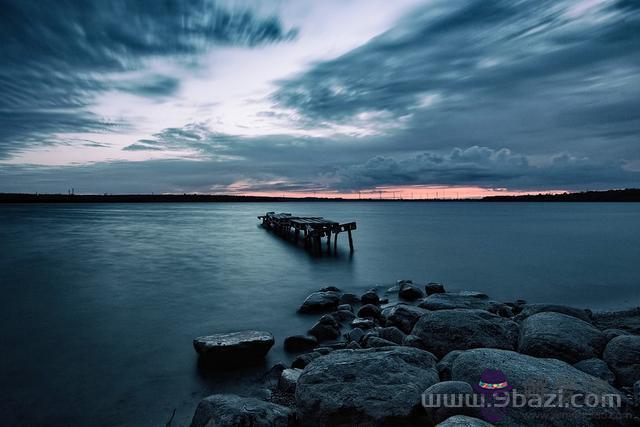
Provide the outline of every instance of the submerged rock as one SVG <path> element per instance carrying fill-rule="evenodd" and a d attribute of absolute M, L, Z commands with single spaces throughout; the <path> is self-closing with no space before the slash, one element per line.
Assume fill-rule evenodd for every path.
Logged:
<path fill-rule="evenodd" d="M 414 301 L 424 297 L 424 294 L 421 289 L 414 285 L 410 283 L 404 283 L 400 285 L 399 292 L 399 297 L 406 300 L 410 301 Z"/>
<path fill-rule="evenodd" d="M 410 347 L 381 348 L 356 350 L 341 350 L 315 360 L 305 368 L 298 381 L 296 392 L 296 403 L 299 424 L 306 426 L 347 425 L 401 425 L 411 423 L 420 423 L 421 401 L 421 393 L 426 389 L 438 381 L 434 357 L 430 353 Z"/>
<path fill-rule="evenodd" d="M 587 322 L 591 322 L 591 312 L 592 311 L 563 305 L 551 304 L 545 304 L 541 303 L 539 304 L 527 304 L 523 306 L 520 313 L 517 317 L 517 320 L 523 320 L 526 318 L 539 313 L 548 312 L 554 312 L 563 314 L 574 317 Z"/>
<path fill-rule="evenodd" d="M 595 377 L 600 378 L 606 381 L 610 384 L 613 385 L 615 381 L 615 376 L 604 361 L 595 357 L 590 359 L 583 360 L 573 365 L 578 369 Z"/>
<path fill-rule="evenodd" d="M 194 348 L 201 358 L 207 362 L 214 362 L 239 363 L 252 360 L 258 360 L 264 357 L 273 345 L 275 341 L 271 332 L 248 330 L 229 333 L 223 333 L 199 337 L 193 340 L 193 344 Z"/>
<path fill-rule="evenodd" d="M 619 392 L 604 381 L 587 374 L 564 362 L 554 359 L 542 359 L 517 353 L 512 351 L 493 349 L 473 349 L 462 352 L 453 362 L 452 375 L 453 380 L 477 384 L 485 369 L 499 370 L 504 374 L 510 386 L 519 393 L 526 393 L 529 400 L 534 398 L 533 394 L 540 396 L 543 403 L 546 396 L 552 395 L 557 396 L 559 390 L 562 390 L 563 402 L 568 402 L 573 396 L 582 407 L 575 407 L 563 404 L 547 407 L 541 404 L 506 408 L 505 418 L 500 421 L 500 425 L 511 426 L 545 425 L 582 427 L 597 425 L 617 426 L 622 424 L 624 419 L 618 407 L 605 405 L 590 406 L 585 404 L 585 396 L 593 394 L 607 399 L 609 395 L 614 401 L 619 398 L 622 403 L 624 398 Z M 558 403 L 559 397 L 554 402 Z"/>
<path fill-rule="evenodd" d="M 636 381 L 640 380 L 640 336 L 632 335 L 622 335 L 611 340 L 606 346 L 603 356 L 604 360 L 615 374 L 617 383 L 624 386 L 632 386 Z"/>
<path fill-rule="evenodd" d="M 518 351 L 533 356 L 555 358 L 571 363 L 575 363 L 581 360 L 600 357 L 606 341 L 603 333 L 590 324 L 577 318 L 556 312 L 541 312 L 526 318 L 522 323 Z"/>
<path fill-rule="evenodd" d="M 290 408 L 253 398 L 249 398 L 228 394 L 216 394 L 203 399 L 199 404 L 192 419 L 191 427 L 233 426 L 278 427 L 287 427 L 294 417 L 294 413 Z"/>
<path fill-rule="evenodd" d="M 506 304 L 490 299 L 484 294 L 466 291 L 458 293 L 439 293 L 433 294 L 424 299 L 418 306 L 428 310 L 470 309 L 479 309 L 488 311 L 492 313 L 503 313 L 510 312 L 510 308 Z"/>
<path fill-rule="evenodd" d="M 445 293 L 445 289 L 443 285 L 439 283 L 433 282 L 426 284 L 425 287 L 425 291 L 427 296 L 434 294 L 441 293 Z"/>
<path fill-rule="evenodd" d="M 284 343 L 284 347 L 285 351 L 292 352 L 296 352 L 309 350 L 314 348 L 318 345 L 318 341 L 316 337 L 313 336 L 297 335 L 285 337 Z"/>
<path fill-rule="evenodd" d="M 413 327 L 420 317 L 427 312 L 427 310 L 417 307 L 405 304 L 399 304 L 394 306 L 386 308 L 382 311 L 382 318 L 384 319 L 387 326 L 395 326 L 405 333 L 410 333 Z"/>
<path fill-rule="evenodd" d="M 518 332 L 518 324 L 483 310 L 459 309 L 453 310 L 440 310 L 426 313 L 422 315 L 410 333 L 419 337 L 426 343 L 428 349 L 438 357 L 442 357 L 453 350 L 463 350 L 481 347 L 497 348 L 513 350 L 517 346 Z"/>
<path fill-rule="evenodd" d="M 298 310 L 301 313 L 316 313 L 327 312 L 336 310 L 340 302 L 340 293 L 335 291 L 317 291 L 308 296 Z"/>

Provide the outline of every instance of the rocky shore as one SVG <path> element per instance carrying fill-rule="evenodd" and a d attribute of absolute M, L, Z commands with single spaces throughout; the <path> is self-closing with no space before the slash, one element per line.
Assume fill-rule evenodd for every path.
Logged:
<path fill-rule="evenodd" d="M 287 352 L 298 354 L 291 366 L 275 365 L 266 375 L 264 399 L 225 394 L 212 395 L 201 401 L 193 415 L 192 427 L 217 426 L 384 426 L 408 425 L 469 426 L 627 426 L 640 425 L 640 307 L 623 311 L 595 313 L 589 310 L 554 304 L 528 304 L 524 301 L 499 302 L 480 292 L 472 291 L 450 293 L 439 283 L 418 285 L 409 280 L 401 280 L 387 290 L 373 289 L 358 296 L 331 286 L 320 289 L 307 297 L 297 311 L 303 315 L 318 316 L 317 322 L 307 332 L 287 337 L 282 344 Z M 241 331 L 196 338 L 193 346 L 202 359 L 210 363 L 246 363 L 263 358 L 275 342 L 269 331 Z M 425 404 L 443 396 L 455 396 L 464 399 L 461 405 Z M 499 408 L 487 403 L 499 397 L 511 392 L 509 405 Z"/>

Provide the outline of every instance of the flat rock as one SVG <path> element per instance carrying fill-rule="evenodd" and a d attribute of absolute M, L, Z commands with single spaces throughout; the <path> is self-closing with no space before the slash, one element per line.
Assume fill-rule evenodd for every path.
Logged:
<path fill-rule="evenodd" d="M 427 296 L 438 293 L 445 293 L 445 289 L 443 285 L 439 283 L 433 282 L 431 282 L 426 285 L 425 286 L 425 291 Z"/>
<path fill-rule="evenodd" d="M 414 301 L 424 297 L 424 294 L 420 288 L 410 283 L 401 283 L 398 294 L 400 298 L 410 301 Z"/>
<path fill-rule="evenodd" d="M 573 365 L 576 368 L 586 373 L 595 377 L 600 378 L 606 381 L 612 385 L 615 383 L 615 376 L 604 361 L 595 357 L 590 359 L 582 360 Z"/>
<path fill-rule="evenodd" d="M 535 314 L 546 312 L 554 312 L 563 314 L 577 318 L 587 322 L 591 321 L 591 310 L 582 309 L 564 305 L 550 304 L 538 303 L 540 304 L 527 304 L 521 307 L 521 312 L 517 315 L 517 320 L 522 320 Z"/>
<path fill-rule="evenodd" d="M 223 333 L 199 337 L 193 340 L 193 347 L 204 361 L 218 363 L 216 362 L 234 363 L 263 359 L 274 343 L 274 337 L 270 332 L 264 331 L 247 330 L 243 331 L 228 333 Z"/>
<path fill-rule="evenodd" d="M 604 334 L 589 323 L 574 317 L 555 312 L 541 312 L 526 318 L 521 324 L 520 339 L 518 347 L 519 352 L 533 356 L 555 358 L 571 363 L 575 363 L 581 360 L 600 357 L 604 348 L 606 341 Z"/>
<path fill-rule="evenodd" d="M 235 426 L 254 427 L 287 427 L 294 418 L 294 413 L 290 408 L 253 398 L 249 398 L 228 394 L 216 394 L 203 399 L 198 405 L 191 423 L 191 427 Z"/>
<path fill-rule="evenodd" d="M 284 343 L 284 347 L 285 351 L 292 352 L 297 352 L 309 350 L 314 348 L 318 345 L 318 341 L 316 337 L 313 336 L 297 335 L 285 337 Z"/>
<path fill-rule="evenodd" d="M 494 425 L 480 419 L 472 417 L 461 415 L 457 415 L 447 419 L 441 423 L 437 424 L 437 427 L 491 427 Z"/>
<path fill-rule="evenodd" d="M 284 369 L 282 372 L 278 382 L 278 388 L 282 391 L 287 393 L 291 393 L 295 392 L 296 384 L 299 377 L 302 372 L 302 369 L 296 368 L 292 368 L 288 369 Z"/>
<path fill-rule="evenodd" d="M 434 356 L 428 352 L 408 347 L 386 348 L 336 351 L 326 356 L 316 359 L 305 368 L 297 383 L 296 400 L 298 422 L 303 426 L 352 425 L 403 425 L 420 422 L 421 404 L 421 393 L 430 386 L 438 382 Z"/>
<path fill-rule="evenodd" d="M 418 307 L 405 304 L 398 304 L 384 309 L 381 314 L 387 326 L 395 326 L 405 333 L 410 333 L 413 327 L 420 317 L 428 311 Z"/>
<path fill-rule="evenodd" d="M 604 381 L 587 374 L 562 361 L 554 359 L 542 359 L 517 353 L 512 351 L 493 349 L 472 349 L 462 353 L 453 361 L 452 376 L 453 380 L 477 384 L 486 369 L 498 370 L 505 374 L 508 384 L 519 393 L 527 395 L 530 400 L 533 394 L 542 396 L 543 402 L 545 396 L 563 390 L 563 401 L 567 402 L 572 396 L 580 394 L 583 398 L 587 394 L 620 396 L 622 403 L 624 399 L 619 392 Z M 512 426 L 530 426 L 534 425 L 583 427 L 596 425 L 619 426 L 623 420 L 620 409 L 616 407 L 602 406 L 588 407 L 580 396 L 576 396 L 576 400 L 582 407 L 558 405 L 562 407 L 547 407 L 531 405 L 506 408 L 505 418 L 501 420 L 499 425 Z"/>
<path fill-rule="evenodd" d="M 318 313 L 334 311 L 340 303 L 340 293 L 335 291 L 317 291 L 308 296 L 298 310 L 301 313 Z"/>
<path fill-rule="evenodd" d="M 489 299 L 486 295 L 477 293 L 471 293 L 467 291 L 458 293 L 439 293 L 433 294 L 425 298 L 418 306 L 425 309 L 430 310 L 468 309 L 480 309 L 495 313 L 510 311 L 510 308 L 504 303 Z"/>
<path fill-rule="evenodd" d="M 427 344 L 427 348 L 438 357 L 442 357 L 453 350 L 463 350 L 481 347 L 497 348 L 513 350 L 517 346 L 518 334 L 518 323 L 490 313 L 484 310 L 460 309 L 440 310 L 426 313 L 422 315 L 410 333 L 419 337 Z"/>
<path fill-rule="evenodd" d="M 445 381 L 434 384 L 424 391 L 423 403 L 430 404 L 424 408 L 433 425 L 439 423 L 455 415 L 476 415 L 476 411 L 472 408 L 462 405 L 453 407 L 453 405 L 447 406 L 443 405 L 443 395 L 454 396 L 450 401 L 464 403 L 468 396 L 472 395 L 474 391 L 469 383 L 461 381 Z"/>
<path fill-rule="evenodd" d="M 619 329 L 636 335 L 640 335 L 640 306 L 632 309 L 617 311 L 602 312 L 594 313 L 592 316 L 593 323 L 600 329 Z"/>
<path fill-rule="evenodd" d="M 603 358 L 615 375 L 617 383 L 624 386 L 632 386 L 636 381 L 640 380 L 640 336 L 632 335 L 623 335 L 612 339 L 606 346 L 604 351 Z"/>

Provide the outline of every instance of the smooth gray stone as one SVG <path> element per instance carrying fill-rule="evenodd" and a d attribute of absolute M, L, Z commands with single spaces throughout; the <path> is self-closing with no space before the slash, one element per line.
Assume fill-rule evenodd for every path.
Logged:
<path fill-rule="evenodd" d="M 554 312 L 563 314 L 577 318 L 587 322 L 591 321 L 591 310 L 582 309 L 563 305 L 553 304 L 537 303 L 535 304 L 527 304 L 523 306 L 521 311 L 517 317 L 518 320 L 522 320 L 533 315 L 544 312 Z"/>
<path fill-rule="evenodd" d="M 309 295 L 301 305 L 298 311 L 301 313 L 316 313 L 335 311 L 340 302 L 340 293 L 333 291 L 318 291 Z"/>
<path fill-rule="evenodd" d="M 223 333 L 199 337 L 193 340 L 193 345 L 195 350 L 203 359 L 209 362 L 240 362 L 259 359 L 263 358 L 274 344 L 274 337 L 270 332 L 264 331 L 247 330 L 243 331 L 228 333 Z"/>
<path fill-rule="evenodd" d="M 573 365 L 576 368 L 595 377 L 600 378 L 606 381 L 612 385 L 615 383 L 615 376 L 604 361 L 595 357 L 590 359 L 586 359 L 578 362 Z"/>
<path fill-rule="evenodd" d="M 615 375 L 617 383 L 624 386 L 632 386 L 636 381 L 640 380 L 640 336 L 632 335 L 623 335 L 612 339 L 606 346 L 603 354 L 603 358 Z"/>
<path fill-rule="evenodd" d="M 203 399 L 198 405 L 191 423 L 191 427 L 236 426 L 245 427 L 287 427 L 294 417 L 294 413 L 290 408 L 253 398 L 247 398 L 229 394 L 216 394 Z"/>

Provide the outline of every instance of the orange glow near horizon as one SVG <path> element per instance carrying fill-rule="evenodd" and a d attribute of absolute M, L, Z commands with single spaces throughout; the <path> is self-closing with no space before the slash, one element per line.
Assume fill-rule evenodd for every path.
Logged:
<path fill-rule="evenodd" d="M 566 193 L 566 190 L 550 190 L 528 191 L 510 190 L 502 188 L 462 187 L 415 185 L 417 186 L 388 186 L 357 192 L 315 191 L 290 191 L 286 192 L 268 191 L 261 191 L 233 192 L 233 195 L 275 197 L 300 198 L 308 197 L 356 199 L 400 199 L 404 200 L 419 199 L 467 199 L 480 198 L 488 196 L 513 196 L 535 194 L 559 194 Z"/>

